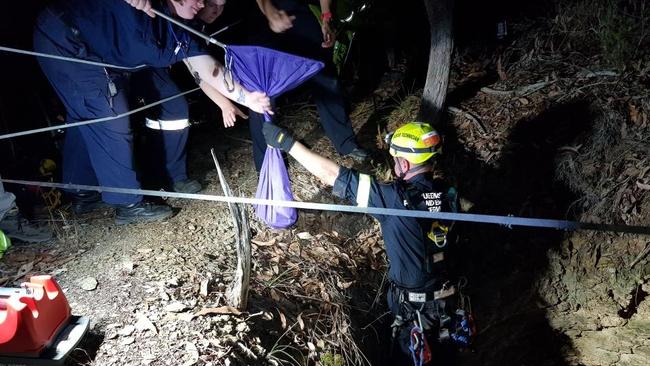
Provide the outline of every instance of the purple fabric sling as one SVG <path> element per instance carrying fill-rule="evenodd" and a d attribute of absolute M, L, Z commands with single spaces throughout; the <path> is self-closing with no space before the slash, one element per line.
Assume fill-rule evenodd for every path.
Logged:
<path fill-rule="evenodd" d="M 226 50 L 225 62 L 227 78 L 229 74 L 245 88 L 252 91 L 263 91 L 271 98 L 296 87 L 321 70 L 325 65 L 321 62 L 262 47 L 252 46 L 228 46 Z M 293 197 L 287 170 L 280 150 L 272 147 L 267 147 L 260 175 L 255 198 L 292 201 Z M 292 226 L 297 221 L 297 212 L 295 208 L 261 205 L 255 205 L 256 215 L 273 228 L 284 228 Z M 271 116 L 265 114 L 265 123 L 271 123 Z"/>

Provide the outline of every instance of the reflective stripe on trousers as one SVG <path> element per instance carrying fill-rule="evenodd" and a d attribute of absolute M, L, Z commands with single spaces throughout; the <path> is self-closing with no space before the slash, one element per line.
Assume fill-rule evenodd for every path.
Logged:
<path fill-rule="evenodd" d="M 165 120 L 153 120 L 146 117 L 146 127 L 152 129 L 158 130 L 173 131 L 181 130 L 189 127 L 189 119 Z"/>

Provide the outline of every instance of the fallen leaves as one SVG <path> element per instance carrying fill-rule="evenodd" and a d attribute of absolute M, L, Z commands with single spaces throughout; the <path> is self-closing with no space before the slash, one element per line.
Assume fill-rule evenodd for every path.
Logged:
<path fill-rule="evenodd" d="M 176 301 L 168 304 L 163 309 L 167 312 L 175 313 L 179 313 L 187 309 L 189 307 L 188 306 L 180 302 Z"/>
<path fill-rule="evenodd" d="M 230 306 L 222 306 L 218 307 L 204 308 L 194 314 L 195 316 L 216 315 L 216 314 L 223 315 L 231 315 L 238 316 L 242 314 L 242 312 L 235 308 Z"/>
<path fill-rule="evenodd" d="M 141 313 L 137 313 L 136 317 L 137 321 L 136 322 L 135 327 L 138 331 L 142 332 L 147 330 L 152 332 L 153 334 L 157 334 L 158 332 L 157 328 L 145 314 L 140 312 Z"/>
<path fill-rule="evenodd" d="M 278 311 L 281 324 L 281 327 L 283 330 L 287 328 L 287 322 L 286 317 L 283 312 L 282 313 L 279 309 Z"/>
<path fill-rule="evenodd" d="M 308 232 L 301 232 L 295 235 L 300 239 L 305 240 L 309 240 L 313 238 L 313 236 Z"/>
<path fill-rule="evenodd" d="M 643 190 L 650 190 L 650 184 L 640 183 L 642 182 L 637 181 L 636 183 L 637 187 Z"/>
<path fill-rule="evenodd" d="M 628 107 L 629 119 L 632 123 L 639 126 L 643 128 L 647 125 L 648 119 L 648 115 L 642 109 L 642 108 L 632 103 L 628 103 Z"/>
<path fill-rule="evenodd" d="M 119 331 L 118 330 L 117 335 L 125 337 L 131 336 L 135 331 L 136 329 L 136 327 L 132 325 L 127 325 Z"/>
<path fill-rule="evenodd" d="M 272 238 L 266 231 L 252 242 L 257 244 L 258 267 L 254 276 L 253 287 L 276 303 L 277 320 L 275 324 L 284 332 L 287 345 L 301 351 L 311 359 L 316 360 L 320 357 L 319 350 L 323 351 L 327 347 L 355 347 L 350 327 L 347 291 L 360 281 L 361 274 L 376 269 L 383 271 L 386 265 L 383 255 L 383 242 L 379 230 L 374 228 L 360 232 L 353 240 L 333 231 L 326 231 L 316 234 L 304 231 L 276 233 Z M 352 359 L 355 352 L 350 352 L 348 361 L 355 363 Z M 263 319 L 273 320 L 270 314 Z"/>
<path fill-rule="evenodd" d="M 277 241 L 277 239 L 275 238 L 270 239 L 272 240 L 267 241 L 251 240 L 251 243 L 259 247 L 267 247 L 275 245 L 275 244 Z"/>
<path fill-rule="evenodd" d="M 16 274 L 17 279 L 18 278 L 22 277 L 31 272 L 34 266 L 34 262 L 32 261 L 22 265 L 18 270 Z"/>
<path fill-rule="evenodd" d="M 187 360 L 181 365 L 186 366 L 191 366 L 196 364 L 199 360 L 199 352 L 195 344 L 191 342 L 187 341 L 189 342 L 185 342 L 184 346 L 187 358 Z"/>

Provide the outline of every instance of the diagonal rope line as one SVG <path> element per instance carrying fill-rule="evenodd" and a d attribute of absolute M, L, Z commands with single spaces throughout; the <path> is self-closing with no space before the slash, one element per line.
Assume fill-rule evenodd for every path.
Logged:
<path fill-rule="evenodd" d="M 13 48 L 8 47 L 0 46 L 0 51 L 2 51 L 14 53 L 34 56 L 54 59 L 59 60 L 85 64 L 97 66 L 102 67 L 112 68 L 126 70 L 139 70 L 149 66 L 143 64 L 133 67 L 128 67 L 98 62 L 82 59 L 70 57 L 49 54 Z"/>
<path fill-rule="evenodd" d="M 194 194 L 148 190 L 55 183 L 22 180 L 0 179 L 0 182 L 14 184 L 73 190 L 88 190 L 102 192 L 152 196 L 166 198 L 170 197 L 177 198 L 229 203 L 240 203 L 254 205 L 266 205 L 314 210 L 408 217 L 492 224 L 556 229 L 569 231 L 586 230 L 617 232 L 650 235 L 650 227 L 576 222 L 575 221 L 492 215 L 445 212 L 433 212 L 403 209 L 395 209 L 372 207 L 359 207 L 355 206 L 309 202 L 285 201 L 240 197 L 199 194 Z"/>
<path fill-rule="evenodd" d="M 201 89 L 199 87 L 162 99 L 158 101 L 115 116 L 106 117 L 95 119 L 71 123 L 64 124 L 31 130 L 18 132 L 2 135 L 0 135 L 0 140 L 16 137 L 34 134 L 38 133 L 75 127 L 109 121 L 125 117 L 158 105 Z"/>
<path fill-rule="evenodd" d="M 196 30 L 193 28 L 177 20 L 158 10 L 152 8 L 151 11 L 160 17 L 197 36 L 203 39 L 210 44 L 216 45 L 224 49 L 228 46 L 218 41 L 214 38 Z"/>

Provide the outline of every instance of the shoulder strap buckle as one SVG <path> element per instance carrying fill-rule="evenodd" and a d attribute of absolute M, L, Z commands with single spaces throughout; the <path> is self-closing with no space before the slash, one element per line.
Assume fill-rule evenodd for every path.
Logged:
<path fill-rule="evenodd" d="M 449 227 L 445 225 L 441 225 L 438 221 L 434 221 L 431 226 L 431 230 L 427 233 L 427 237 L 439 248 L 444 248 L 447 244 L 447 235 L 449 231 Z"/>

